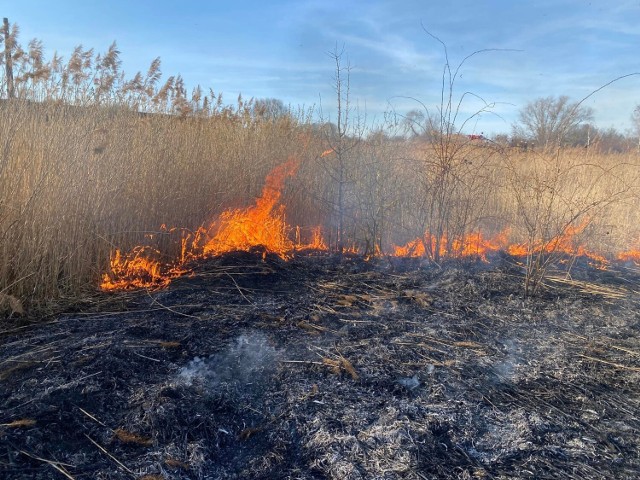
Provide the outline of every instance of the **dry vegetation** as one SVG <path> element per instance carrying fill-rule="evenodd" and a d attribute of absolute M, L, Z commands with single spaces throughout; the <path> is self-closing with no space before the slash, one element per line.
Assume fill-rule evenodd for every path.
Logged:
<path fill-rule="evenodd" d="M 363 253 L 391 252 L 392 247 L 432 232 L 447 245 L 446 256 L 457 255 L 451 241 L 479 229 L 492 235 L 508 228 L 513 241 L 546 242 L 570 227 L 588 222 L 583 241 L 589 248 L 609 254 L 632 247 L 638 239 L 638 153 L 610 154 L 581 150 L 523 152 L 493 144 L 474 142 L 448 131 L 446 141 L 428 143 L 418 137 L 409 139 L 382 129 L 367 132 L 340 155 L 341 183 L 335 182 L 335 155 L 320 156 L 332 143 L 332 125 L 313 123 L 311 112 L 287 110 L 272 114 L 258 101 L 238 99 L 234 105 L 226 104 L 220 95 L 197 88 L 189 96 L 180 77 L 170 77 L 162 84 L 159 59 L 154 61 L 147 73 L 124 78 L 115 44 L 102 56 L 79 46 L 67 62 L 57 57 L 45 62 L 40 42 L 32 41 L 25 51 L 17 43 L 16 26 L 11 34 L 15 98 L 0 102 L 0 296 L 5 309 L 14 310 L 18 300 L 31 307 L 77 298 L 96 289 L 114 247 L 126 249 L 146 243 L 168 257 L 176 254 L 181 237 L 228 208 L 248 205 L 258 195 L 267 172 L 291 157 L 300 160 L 298 175 L 289 181 L 282 198 L 289 224 L 302 226 L 302 232 L 321 224 L 328 244 L 356 245 Z M 438 262 L 441 247 L 426 253 Z M 338 188 L 341 192 L 340 213 L 337 209 Z M 338 236 L 338 215 L 343 229 Z M 0 78 L 5 92 L 7 78 Z"/>
<path fill-rule="evenodd" d="M 461 135 L 455 103 L 444 94 L 439 116 L 421 134 L 399 135 L 392 125 L 367 131 L 349 106 L 348 72 L 335 52 L 338 123 L 313 122 L 315 112 L 293 110 L 271 100 L 224 102 L 221 95 L 196 89 L 188 96 L 180 76 L 161 81 L 159 60 L 153 62 L 147 74 L 124 78 L 114 44 L 104 56 L 78 47 L 69 60 L 44 61 L 38 41 L 20 49 L 15 26 L 6 45 L 12 53 L 14 83 L 0 73 L 0 91 L 15 93 L 0 102 L 0 406 L 0 478 L 262 478 L 396 479 L 457 478 L 638 479 L 640 418 L 638 300 L 640 241 L 638 152 L 609 153 L 593 148 L 524 150 Z M 185 256 L 182 247 L 200 236 L 211 222 L 222 224 L 235 214 L 250 213 L 265 225 L 272 221 L 288 249 L 320 226 L 330 251 L 313 250 L 286 258 L 262 245 L 207 257 Z M 143 252 L 159 260 L 189 270 L 166 289 L 138 289 L 115 295 L 94 296 L 116 250 Z M 463 239 L 482 238 L 493 245 L 492 263 L 456 258 L 475 253 Z M 66 313 L 41 314 L 64 304 Z M 34 322 L 17 317 L 34 310 Z"/>

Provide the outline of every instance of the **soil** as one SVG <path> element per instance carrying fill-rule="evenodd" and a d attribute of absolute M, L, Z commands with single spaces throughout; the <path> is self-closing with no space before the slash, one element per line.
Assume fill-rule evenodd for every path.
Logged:
<path fill-rule="evenodd" d="M 478 479 L 640 479 L 640 274 L 635 267 L 599 271 L 576 262 L 572 277 L 551 277 L 536 297 L 522 298 L 522 272 L 511 257 L 500 256 L 487 263 L 469 261 L 438 266 L 413 260 L 383 259 L 368 262 L 358 257 L 308 253 L 287 261 L 260 252 L 228 254 L 194 266 L 193 275 L 175 280 L 166 290 L 105 294 L 99 311 L 67 314 L 33 324 L 22 320 L 6 319 L 0 332 L 0 478 L 7 479 Z"/>

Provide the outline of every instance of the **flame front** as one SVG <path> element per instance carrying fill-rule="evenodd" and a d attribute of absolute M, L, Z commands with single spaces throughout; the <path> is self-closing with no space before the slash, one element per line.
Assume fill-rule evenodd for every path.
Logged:
<path fill-rule="evenodd" d="M 182 235 L 180 257 L 167 263 L 160 261 L 160 252 L 148 246 L 138 246 L 126 255 L 119 250 L 115 250 L 110 257 L 110 272 L 103 275 L 100 287 L 106 291 L 122 290 L 140 288 L 161 288 L 169 284 L 171 280 L 190 271 L 187 265 L 190 261 L 235 251 L 249 251 L 256 247 L 262 247 L 265 253 L 273 253 L 285 259 L 295 250 L 309 249 L 320 250 L 328 250 L 320 227 L 312 228 L 310 243 L 300 242 L 299 226 L 296 230 L 298 242 L 294 243 L 289 237 L 289 232 L 293 229 L 285 222 L 285 206 L 279 204 L 286 179 L 296 174 L 299 164 L 295 159 L 278 166 L 267 175 L 261 195 L 251 207 L 226 210 L 208 228 L 200 227 L 193 235 Z M 163 225 L 162 230 L 172 232 L 178 229 L 173 228 L 168 230 Z"/>
<path fill-rule="evenodd" d="M 479 231 L 473 232 L 459 239 L 449 240 L 446 234 L 442 235 L 438 243 L 438 237 L 426 232 L 424 237 L 415 239 L 402 246 L 394 246 L 394 255 L 402 257 L 434 257 L 437 250 L 440 258 L 477 257 L 485 261 L 490 253 L 504 251 L 515 257 L 522 257 L 544 253 L 561 253 L 573 256 L 586 257 L 595 268 L 605 269 L 609 263 L 605 257 L 589 249 L 582 245 L 576 244 L 576 236 L 584 231 L 588 223 L 588 219 L 579 225 L 567 227 L 564 232 L 545 242 L 539 240 L 529 243 L 508 243 L 509 229 L 504 230 L 492 238 L 488 238 Z M 634 251 L 618 255 L 618 259 L 640 260 L 640 255 L 634 257 Z"/>
<path fill-rule="evenodd" d="M 517 256 L 522 256 L 533 255 L 541 253 L 562 253 L 573 256 L 588 258 L 592 266 L 599 269 L 606 269 L 610 262 L 604 256 L 589 249 L 583 245 L 576 243 L 576 236 L 582 233 L 589 224 L 589 220 L 587 219 L 578 225 L 570 225 L 560 234 L 553 237 L 547 242 L 536 241 L 530 244 L 514 244 L 507 246 L 506 250 L 510 255 Z"/>
<path fill-rule="evenodd" d="M 110 270 L 102 276 L 101 288 L 106 291 L 140 288 L 160 288 L 166 286 L 175 278 L 190 272 L 190 261 L 235 251 L 250 251 L 256 247 L 261 247 L 264 255 L 271 253 L 286 259 L 295 252 L 307 250 L 328 251 L 328 247 L 322 235 L 322 227 L 306 228 L 303 233 L 301 226 L 293 228 L 287 224 L 285 216 L 285 205 L 281 204 L 281 197 L 286 180 L 296 174 L 299 164 L 294 158 L 272 169 L 267 176 L 260 196 L 251 206 L 226 210 L 214 221 L 190 234 L 183 232 L 179 256 L 174 259 L 163 259 L 159 251 L 149 246 L 139 246 L 126 253 L 116 249 L 110 256 Z M 527 243 L 509 243 L 510 231 L 507 229 L 492 237 L 480 231 L 471 232 L 459 238 L 444 234 L 439 237 L 428 232 L 402 246 L 394 246 L 392 256 L 403 257 L 450 258 L 473 257 L 486 261 L 492 253 L 503 251 L 515 257 L 525 257 L 542 253 L 560 253 L 588 258 L 592 266 L 605 270 L 609 264 L 607 258 L 577 243 L 577 239 L 589 223 L 588 219 L 579 225 L 570 225 L 560 234 L 546 241 L 537 240 Z M 617 259 L 621 261 L 632 261 L 640 266 L 640 250 L 635 249 L 618 254 Z M 365 255 L 378 256 L 382 254 L 377 244 L 374 253 L 364 251 Z M 361 253 L 355 244 L 346 251 L 352 253 Z M 181 230 L 163 226 L 162 231 L 169 233 Z M 329 155 L 334 150 L 326 150 L 321 156 Z"/>
<path fill-rule="evenodd" d="M 394 255 L 401 257 L 420 257 L 435 256 L 436 250 L 440 257 L 469 257 L 476 256 L 486 261 L 488 253 L 504 249 L 507 244 L 507 231 L 503 232 L 492 239 L 487 239 L 481 232 L 477 231 L 469 234 L 460 239 L 454 239 L 450 243 L 446 234 L 441 235 L 439 243 L 437 237 L 426 231 L 424 237 L 415 239 L 402 246 L 398 246 L 394 247 Z"/>

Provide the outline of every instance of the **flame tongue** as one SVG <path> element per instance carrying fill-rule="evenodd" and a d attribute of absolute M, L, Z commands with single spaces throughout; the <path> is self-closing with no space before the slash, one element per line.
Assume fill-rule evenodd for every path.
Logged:
<path fill-rule="evenodd" d="M 256 200 L 255 205 L 244 209 L 229 210 L 222 213 L 218 221 L 212 224 L 209 231 L 217 227 L 217 232 L 204 246 L 204 255 L 217 255 L 231 251 L 248 250 L 257 246 L 262 246 L 269 252 L 274 253 L 284 258 L 293 249 L 294 243 L 288 238 L 283 205 L 277 207 L 286 178 L 296 175 L 298 164 L 294 159 L 289 161 L 277 167 L 267 176 L 261 197 Z"/>

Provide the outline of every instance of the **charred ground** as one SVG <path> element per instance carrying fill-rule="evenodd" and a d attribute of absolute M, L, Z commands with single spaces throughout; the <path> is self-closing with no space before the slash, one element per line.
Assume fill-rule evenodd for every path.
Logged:
<path fill-rule="evenodd" d="M 491 263 L 450 264 L 442 268 L 402 260 L 366 262 L 356 257 L 301 255 L 288 262 L 261 254 L 233 253 L 197 265 L 191 278 L 177 279 L 167 290 L 112 295 L 100 312 L 71 314 L 33 325 L 4 324 L 0 352 L 0 477 L 8 479 L 71 478 L 176 478 L 416 479 L 447 478 L 547 478 L 636 479 L 640 474 L 640 322 L 637 271 L 597 271 L 577 265 L 572 281 L 556 278 L 534 299 L 521 298 L 522 274 L 509 258 L 497 258 Z"/>

